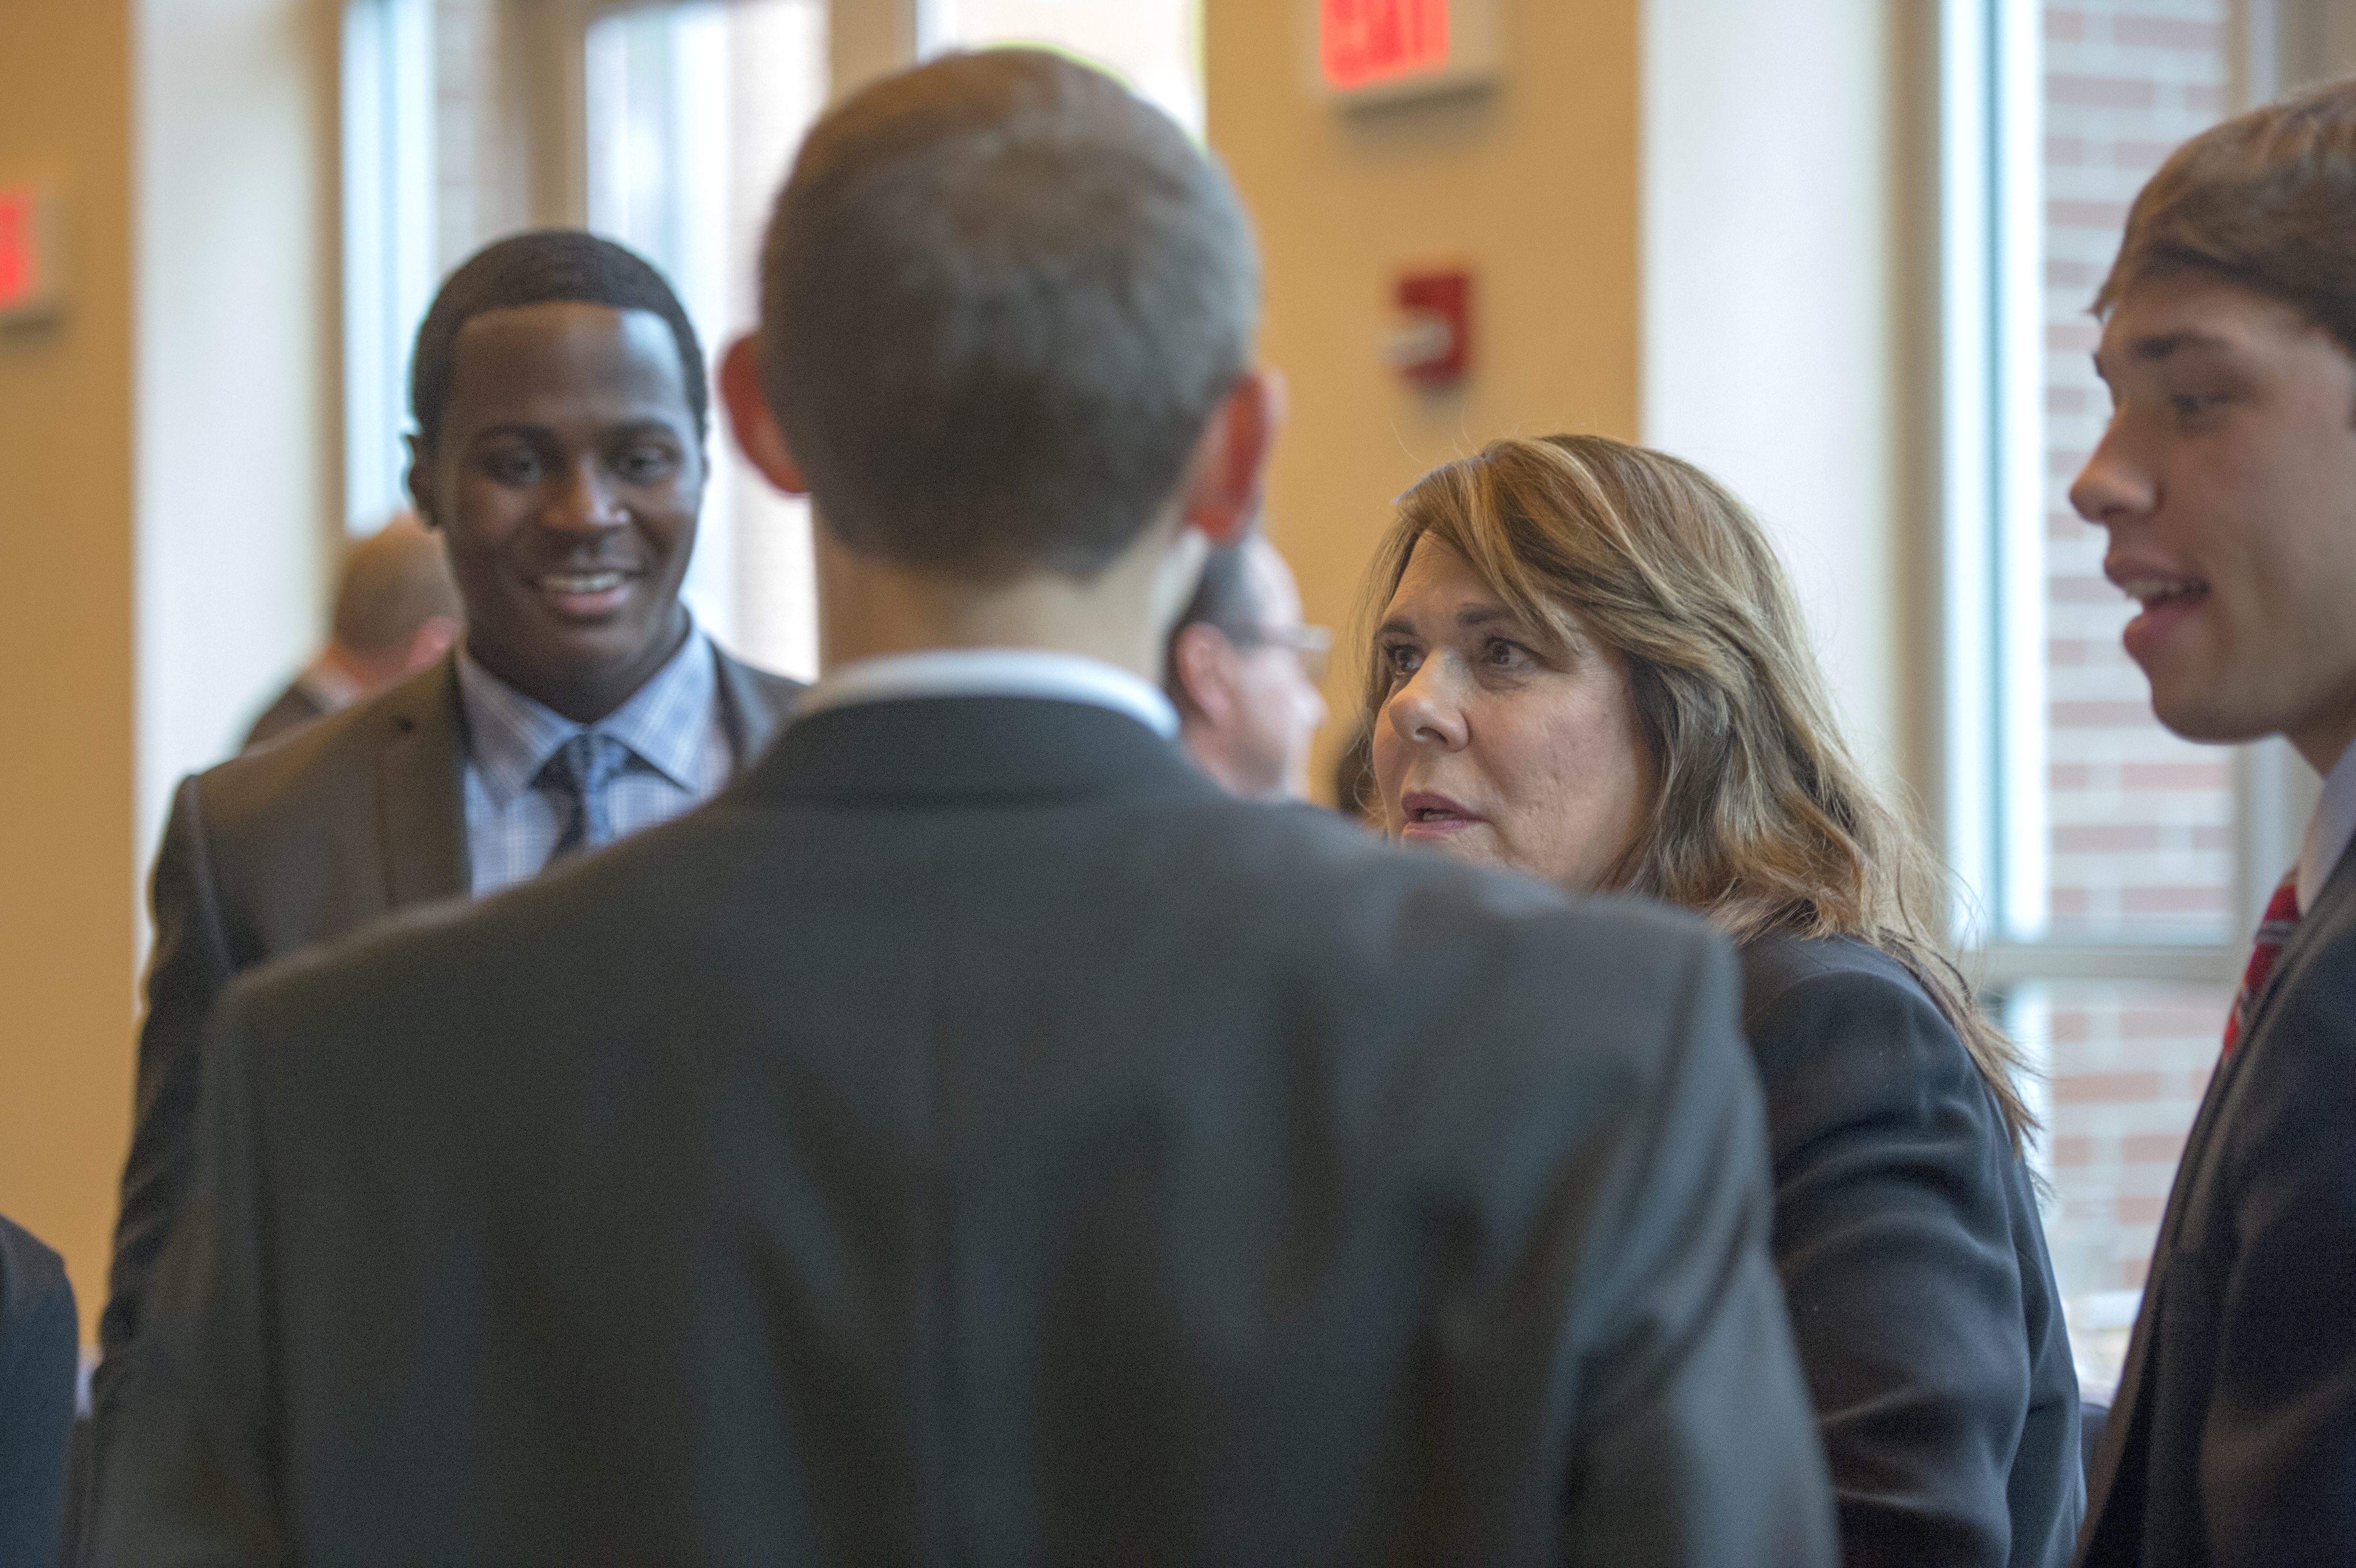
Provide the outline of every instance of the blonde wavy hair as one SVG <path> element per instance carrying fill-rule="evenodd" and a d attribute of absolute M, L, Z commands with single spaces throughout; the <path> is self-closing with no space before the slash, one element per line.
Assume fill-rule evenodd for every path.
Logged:
<path fill-rule="evenodd" d="M 1378 624 L 1419 541 L 1428 537 L 1451 547 L 1502 602 L 1532 627 L 1569 645 L 1590 637 L 1620 656 L 1656 783 L 1648 819 L 1605 884 L 1697 910 L 1739 942 L 1770 932 L 1857 938 L 1890 955 L 1917 980 L 1961 1038 L 1999 1104 L 2016 1154 L 2037 1125 L 2016 1084 L 2026 1066 L 2015 1046 L 1983 1017 L 1937 938 L 1947 894 L 1946 874 L 1912 822 L 1875 790 L 1846 748 L 1794 596 L 1759 522 L 1731 493 L 1702 471 L 1673 456 L 1590 434 L 1505 439 L 1430 473 L 1405 494 L 1367 580 L 1364 625 Z M 1364 714 L 1373 726 L 1390 690 L 1382 661 L 1368 660 Z"/>

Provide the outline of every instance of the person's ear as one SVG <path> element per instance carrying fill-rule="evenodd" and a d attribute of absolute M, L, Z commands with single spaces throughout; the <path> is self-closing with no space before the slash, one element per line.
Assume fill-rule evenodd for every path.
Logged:
<path fill-rule="evenodd" d="M 779 490 L 791 495 L 808 494 L 809 485 L 774 419 L 762 390 L 756 343 L 753 335 L 744 335 L 731 345 L 721 361 L 719 385 L 735 441 L 750 463 Z"/>
<path fill-rule="evenodd" d="M 1231 721 L 1238 710 L 1240 702 L 1237 651 L 1228 638 L 1209 623 L 1194 622 L 1181 629 L 1173 639 L 1170 653 L 1173 679 L 1212 727 L 1222 728 Z"/>
<path fill-rule="evenodd" d="M 1216 547 L 1236 543 L 1246 535 L 1260 511 L 1267 466 L 1286 410 L 1287 387 L 1280 371 L 1262 366 L 1248 371 L 1214 412 L 1191 464 L 1182 507 L 1183 519 Z"/>
<path fill-rule="evenodd" d="M 431 494 L 433 486 L 431 454 L 417 432 L 406 432 L 402 438 L 408 455 L 408 464 L 403 478 L 404 486 L 412 501 L 412 507 L 420 525 L 429 530 L 438 528 L 439 523 Z"/>

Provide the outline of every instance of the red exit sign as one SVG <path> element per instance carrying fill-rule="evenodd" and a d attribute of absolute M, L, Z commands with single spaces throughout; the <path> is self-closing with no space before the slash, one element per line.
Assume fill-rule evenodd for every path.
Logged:
<path fill-rule="evenodd" d="M 50 201 L 40 187 L 29 182 L 0 186 L 0 321 L 17 320 L 46 313 L 57 302 L 57 283 L 51 230 L 55 225 Z"/>
<path fill-rule="evenodd" d="M 1318 98 L 1351 105 L 1388 102 L 1484 86 L 1497 80 L 1502 69 L 1500 0 L 1294 0 L 1308 84 Z"/>
<path fill-rule="evenodd" d="M 1449 0 L 1322 0 L 1320 32 L 1321 64 L 1327 84 L 1343 92 L 1401 77 L 1441 72 L 1449 62 L 1451 32 Z"/>

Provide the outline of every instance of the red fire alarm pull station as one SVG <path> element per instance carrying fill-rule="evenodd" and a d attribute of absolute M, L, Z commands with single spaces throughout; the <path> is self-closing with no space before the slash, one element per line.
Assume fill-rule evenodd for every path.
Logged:
<path fill-rule="evenodd" d="M 58 290 L 51 231 L 55 224 L 49 202 L 40 187 L 29 182 L 0 186 L 0 324 L 16 323 L 45 315 L 57 304 Z"/>
<path fill-rule="evenodd" d="M 1393 367 L 1419 386 L 1437 388 L 1458 384 L 1467 375 L 1471 358 L 1471 276 L 1465 270 L 1403 274 L 1396 290 L 1400 320 L 1386 342 L 1386 357 Z"/>

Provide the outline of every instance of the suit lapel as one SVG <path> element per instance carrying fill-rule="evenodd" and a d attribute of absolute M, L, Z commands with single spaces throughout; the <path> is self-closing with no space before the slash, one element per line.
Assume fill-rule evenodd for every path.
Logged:
<path fill-rule="evenodd" d="M 767 750 L 785 717 L 755 671 L 721 650 L 715 642 L 713 648 L 719 694 L 723 712 L 723 721 L 735 748 L 736 771 L 740 773 Z"/>
<path fill-rule="evenodd" d="M 2329 930 L 2345 923 L 2356 900 L 2356 845 L 2352 845 L 2327 878 L 2313 911 L 2302 912 L 2298 923 L 2259 994 L 2252 1001 L 2244 1046 L 2254 1043 L 2260 1034 L 2275 999 L 2286 989 L 2294 975 L 2314 949 L 2324 943 Z M 2237 1049 L 2235 1055 L 2244 1055 L 2245 1051 Z"/>
<path fill-rule="evenodd" d="M 2179 1160 L 2147 1275 L 2147 1286 L 2122 1371 L 2122 1379 L 2089 1490 L 2090 1543 L 2124 1465 L 2141 1462 L 2130 1445 L 2145 1427 L 2138 1412 L 2156 1345 L 2158 1319 L 2170 1261 L 2190 1202 L 2190 1191 L 2205 1168 L 2234 1082 L 2258 1051 L 2272 1004 L 2287 987 L 2294 973 L 2329 928 L 2346 921 L 2356 891 L 2356 846 L 2335 867 L 2313 911 L 2306 912 L 2266 982 L 2252 1003 L 2248 1026 L 2233 1054 L 2221 1061 L 2207 1089 Z M 2089 1554 L 2088 1563 L 2104 1560 Z"/>
<path fill-rule="evenodd" d="M 469 893 L 472 882 L 464 817 L 463 782 L 466 752 L 463 718 L 453 656 L 399 687 L 389 707 L 387 730 L 378 762 L 378 829 L 389 907 L 395 909 Z"/>

